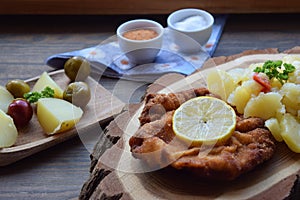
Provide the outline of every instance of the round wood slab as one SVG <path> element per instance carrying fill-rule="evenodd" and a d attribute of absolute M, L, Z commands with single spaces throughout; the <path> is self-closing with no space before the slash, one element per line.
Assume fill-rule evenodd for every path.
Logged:
<path fill-rule="evenodd" d="M 211 182 L 200 180 L 188 174 L 169 168 L 160 169 L 155 171 L 145 172 L 142 171 L 138 160 L 132 157 L 129 148 L 128 140 L 135 132 L 139 125 L 138 117 L 139 117 L 143 104 L 138 105 L 130 105 L 127 110 L 111 122 L 98 142 L 91 157 L 92 159 L 90 179 L 84 184 L 80 195 L 80 199 L 283 199 L 289 196 L 291 198 L 290 192 L 298 186 L 295 183 L 300 172 L 300 154 L 293 153 L 288 149 L 284 143 L 278 144 L 275 154 L 271 159 L 250 172 L 231 182 Z M 275 49 L 270 49 L 258 51 L 248 51 L 234 56 L 214 58 L 208 61 L 204 67 L 199 71 L 187 77 L 176 74 L 169 74 L 162 77 L 148 88 L 148 93 L 152 92 L 166 93 L 189 89 L 189 88 L 205 86 L 205 78 L 208 72 L 215 66 L 221 69 L 226 70 L 238 67 L 246 67 L 253 63 L 266 61 L 280 59 L 288 53 L 300 55 L 300 47 L 294 47 L 296 48 L 280 53 Z"/>

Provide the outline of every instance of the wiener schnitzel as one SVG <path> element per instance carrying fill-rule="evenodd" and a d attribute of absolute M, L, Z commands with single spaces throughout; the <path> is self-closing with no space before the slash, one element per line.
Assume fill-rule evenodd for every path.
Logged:
<path fill-rule="evenodd" d="M 181 104 L 190 99 L 195 97 L 208 95 L 213 96 L 206 88 L 200 88 L 177 93 L 163 94 L 150 94 L 146 96 L 144 108 L 140 117 L 140 127 L 136 133 L 130 139 L 129 143 L 133 156 L 146 162 L 147 165 L 154 168 L 165 167 L 170 165 L 176 169 L 182 169 L 191 171 L 201 177 L 211 179 L 232 180 L 236 178 L 240 175 L 253 169 L 258 165 L 271 158 L 275 150 L 275 142 L 269 130 L 264 127 L 264 120 L 260 118 L 243 118 L 243 116 L 237 114 L 237 121 L 235 130 L 229 139 L 224 142 L 215 144 L 214 146 L 205 146 L 203 145 L 191 147 L 177 138 L 172 128 L 172 117 L 175 111 Z"/>

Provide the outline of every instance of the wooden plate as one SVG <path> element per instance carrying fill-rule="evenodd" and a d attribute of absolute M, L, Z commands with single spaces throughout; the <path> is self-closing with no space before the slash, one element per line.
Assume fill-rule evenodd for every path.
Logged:
<path fill-rule="evenodd" d="M 135 113 L 131 112 L 124 113 L 116 119 L 108 126 L 106 136 L 113 137 L 119 136 L 122 138 L 118 142 L 105 151 L 101 153 L 97 164 L 94 168 L 91 178 L 83 187 L 80 199 L 87 199 L 87 197 L 92 199 L 106 197 L 113 197 L 116 199 L 282 199 L 288 196 L 300 170 L 300 154 L 294 153 L 288 149 L 284 143 L 278 144 L 275 154 L 270 160 L 262 164 L 252 171 L 231 182 L 206 182 L 176 170 L 167 168 L 151 172 L 142 172 L 139 167 L 139 160 L 132 157 L 129 148 L 128 139 L 134 134 L 137 129 L 139 124 L 138 117 L 140 115 L 143 105 L 141 105 Z M 158 92 L 163 93 L 173 92 L 187 89 L 193 87 L 197 87 L 206 86 L 205 82 L 207 74 L 212 68 L 207 68 L 196 73 L 186 78 L 175 74 L 162 77 L 156 85 L 152 92 L 160 88 Z M 227 70 L 238 67 L 247 67 L 252 63 L 281 59 L 287 54 L 256 54 L 241 57 L 217 66 L 220 69 Z M 93 181 L 99 176 L 103 177 L 98 183 Z M 98 185 L 91 188 L 93 182 Z M 98 154 L 95 151 L 94 156 Z"/>
<path fill-rule="evenodd" d="M 78 132 L 86 129 L 98 122 L 104 122 L 110 119 L 121 111 L 124 105 L 120 100 L 115 97 L 108 91 L 94 80 L 89 77 L 86 81 L 90 87 L 92 95 L 91 99 L 84 111 L 84 114 L 79 123 L 74 128 L 69 131 L 51 136 L 46 135 L 39 123 L 37 119 L 36 113 L 34 113 L 33 117 L 29 125 L 19 131 L 19 134 L 16 143 L 12 147 L 0 149 L 0 166 L 4 166 L 45 149 L 62 142 L 72 137 L 76 136 Z M 59 70 L 48 74 L 52 77 L 52 78 L 61 88 L 65 88 L 69 83 L 69 78 L 65 75 L 63 70 Z M 26 81 L 32 88 L 35 83 L 39 77 L 35 77 Z"/>

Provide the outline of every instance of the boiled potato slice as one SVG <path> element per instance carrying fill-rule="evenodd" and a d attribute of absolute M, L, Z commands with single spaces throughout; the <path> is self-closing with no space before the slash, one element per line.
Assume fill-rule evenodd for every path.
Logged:
<path fill-rule="evenodd" d="M 284 64 L 285 63 L 293 64 L 293 62 L 298 61 L 300 61 L 300 57 L 295 55 L 286 55 L 288 56 L 284 56 L 282 60 Z"/>
<path fill-rule="evenodd" d="M 262 85 L 252 79 L 249 80 L 242 83 L 244 84 L 240 85 L 243 87 L 253 96 L 253 95 L 256 96 L 262 91 L 263 87 Z"/>
<path fill-rule="evenodd" d="M 274 92 L 271 92 L 267 93 L 260 93 L 257 97 L 251 98 L 248 102 L 245 107 L 244 114 L 245 117 L 260 117 L 266 120 L 273 117 L 276 117 L 277 113 L 280 112 L 285 111 L 284 107 L 281 103 L 282 96 L 279 94 Z"/>
<path fill-rule="evenodd" d="M 40 77 L 36 83 L 35 84 L 32 90 L 34 92 L 40 92 L 46 88 L 47 86 L 53 89 L 54 91 L 54 97 L 57 98 L 63 98 L 63 91 L 57 84 L 48 74 L 47 72 L 44 72 Z"/>
<path fill-rule="evenodd" d="M 292 65 L 296 67 L 296 69 L 299 69 L 300 67 L 300 57 L 297 58 L 299 59 L 294 61 L 293 60 Z"/>
<path fill-rule="evenodd" d="M 289 74 L 289 78 L 288 81 L 292 83 L 300 84 L 300 56 L 292 55 L 288 55 L 283 58 L 283 62 L 286 63 L 292 64 L 296 68 L 294 72 L 291 74 Z"/>
<path fill-rule="evenodd" d="M 226 72 L 222 70 L 217 70 L 219 69 L 215 70 L 214 70 L 209 73 L 207 79 L 207 85 L 209 90 L 213 93 L 219 95 L 222 99 L 226 101 L 231 92 L 235 89 L 237 85 L 232 77 Z"/>
<path fill-rule="evenodd" d="M 1 109 L 0 111 L 0 148 L 9 147 L 13 145 L 16 141 L 17 140 L 18 132 L 16 126 L 15 126 L 12 118 L 3 111 Z"/>
<path fill-rule="evenodd" d="M 293 73 L 289 75 L 289 77 L 288 81 L 293 83 L 300 84 L 300 67 L 296 68 L 296 69 Z"/>
<path fill-rule="evenodd" d="M 232 69 L 227 72 L 233 79 L 236 84 L 238 84 L 249 79 L 249 77 L 247 75 L 247 69 L 243 68 L 234 68 Z"/>
<path fill-rule="evenodd" d="M 265 121 L 265 125 L 270 131 L 275 139 L 279 142 L 283 141 L 283 139 L 281 135 L 281 127 L 279 121 L 275 118 L 271 118 Z"/>
<path fill-rule="evenodd" d="M 280 94 L 284 96 L 285 96 L 291 100 L 296 102 L 300 102 L 300 86 L 299 84 L 289 83 L 285 83 L 282 87 L 280 91 Z"/>
<path fill-rule="evenodd" d="M 239 86 L 230 94 L 228 99 L 227 100 L 229 104 L 236 106 L 238 112 L 242 114 L 244 113 L 244 109 L 247 103 L 250 99 L 253 96 L 257 96 L 261 90 L 262 88 L 262 86 L 255 81 L 253 80 L 248 80 L 244 82 L 243 82 L 241 86 Z"/>
<path fill-rule="evenodd" d="M 300 109 L 300 102 L 295 101 L 295 99 L 293 100 L 289 99 L 288 97 L 284 96 L 282 100 L 282 103 L 285 105 L 286 111 L 294 115 L 295 116 L 297 116 L 298 112 Z"/>
<path fill-rule="evenodd" d="M 274 78 L 270 80 L 270 84 L 271 84 L 272 91 L 279 91 L 281 89 L 282 85 L 280 81 L 278 79 Z"/>
<path fill-rule="evenodd" d="M 9 104 L 13 101 L 14 98 L 12 94 L 5 88 L 1 86 L 0 87 L 0 110 L 4 111 L 6 113 L 8 109 Z"/>
<path fill-rule="evenodd" d="M 282 129 L 282 131 L 281 135 L 283 139 L 288 146 L 291 150 L 297 153 L 300 153 L 300 124 L 299 122 L 295 117 L 288 113 L 286 113 L 283 118 L 280 124 Z"/>
<path fill-rule="evenodd" d="M 53 134 L 63 132 L 69 130 L 74 127 L 77 122 L 79 121 L 83 114 L 83 111 L 78 107 L 77 107 L 70 103 L 64 100 L 55 98 L 42 98 L 38 100 L 37 105 L 37 114 L 38 120 L 45 132 L 50 135 Z"/>
<path fill-rule="evenodd" d="M 230 96 L 228 98 L 228 103 L 236 107 L 237 111 L 241 114 L 245 113 L 244 112 L 244 109 L 247 103 L 251 97 L 251 93 L 248 91 L 247 91 L 245 87 L 239 86 L 230 94 Z"/>
<path fill-rule="evenodd" d="M 295 66 L 296 69 L 295 70 L 292 74 L 289 74 L 289 78 L 288 81 L 293 83 L 300 84 L 300 57 L 296 57 L 292 59 L 289 63 L 290 63 L 294 66 Z"/>
<path fill-rule="evenodd" d="M 282 102 L 285 106 L 287 111 L 288 112 L 296 116 L 298 111 L 300 108 L 300 85 L 292 83 L 285 83 L 282 87 L 280 91 L 280 93 L 283 97 Z"/>

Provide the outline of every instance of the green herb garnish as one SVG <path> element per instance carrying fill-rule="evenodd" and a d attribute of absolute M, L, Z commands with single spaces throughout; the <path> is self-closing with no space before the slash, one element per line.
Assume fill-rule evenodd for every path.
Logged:
<path fill-rule="evenodd" d="M 276 61 L 273 61 L 269 60 L 265 62 L 262 67 L 256 67 L 254 70 L 254 72 L 260 73 L 260 72 L 265 74 L 269 77 L 270 81 L 272 78 L 276 78 L 281 84 L 283 84 L 287 81 L 289 77 L 289 73 L 291 73 L 295 71 L 295 67 L 291 64 L 284 63 L 281 61 L 280 60 Z M 283 67 L 282 68 L 282 63 L 283 63 Z"/>
<path fill-rule="evenodd" d="M 39 92 L 29 92 L 25 94 L 24 93 L 24 97 L 28 102 L 33 103 L 34 103 L 38 101 L 38 99 L 43 98 L 53 98 L 54 96 L 54 90 L 51 88 L 47 86 L 43 91 Z"/>

